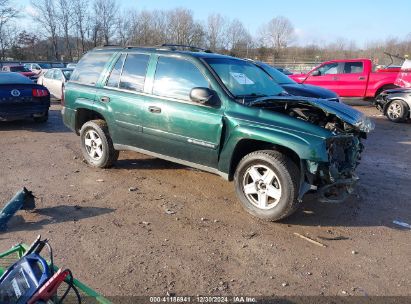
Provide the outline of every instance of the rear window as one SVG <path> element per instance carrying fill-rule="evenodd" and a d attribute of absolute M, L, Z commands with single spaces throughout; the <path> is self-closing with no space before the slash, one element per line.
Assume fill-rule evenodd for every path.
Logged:
<path fill-rule="evenodd" d="M 344 65 L 344 74 L 353 74 L 362 73 L 363 71 L 363 62 L 346 62 Z"/>
<path fill-rule="evenodd" d="M 11 72 L 30 72 L 30 70 L 23 66 L 11 66 L 10 69 Z"/>
<path fill-rule="evenodd" d="M 71 76 L 71 81 L 75 81 L 83 84 L 90 85 L 95 85 L 100 75 L 103 70 L 105 65 L 111 57 L 113 53 L 106 53 L 108 52 L 101 53 L 91 52 L 84 55 L 77 65 L 76 68 Z"/>

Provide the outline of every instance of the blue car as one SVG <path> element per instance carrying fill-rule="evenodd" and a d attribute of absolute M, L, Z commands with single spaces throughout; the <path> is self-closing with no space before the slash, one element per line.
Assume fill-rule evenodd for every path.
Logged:
<path fill-rule="evenodd" d="M 33 118 L 37 122 L 46 122 L 48 119 L 48 115 L 50 104 L 50 94 L 46 87 L 34 83 L 28 78 L 18 73 L 10 72 L 0 72 L 0 121 L 9 121 L 29 118 Z"/>

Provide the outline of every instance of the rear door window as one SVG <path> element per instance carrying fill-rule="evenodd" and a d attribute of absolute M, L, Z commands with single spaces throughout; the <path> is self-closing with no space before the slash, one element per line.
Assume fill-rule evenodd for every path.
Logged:
<path fill-rule="evenodd" d="M 363 62 L 348 62 L 344 63 L 344 74 L 356 74 L 363 73 L 364 68 L 363 67 Z"/>
<path fill-rule="evenodd" d="M 162 56 L 164 57 L 159 57 L 156 69 L 155 78 L 153 88 L 153 94 L 160 96 L 179 99 L 189 101 L 190 99 L 189 95 L 191 90 L 196 87 L 203 87 L 208 88 L 209 84 L 207 80 L 194 64 L 188 61 L 187 60 Z"/>
<path fill-rule="evenodd" d="M 104 52 L 100 53 L 94 52 L 90 52 L 83 56 L 76 67 L 76 68 L 72 75 L 71 80 L 77 82 L 87 85 L 95 85 L 99 78 L 101 73 L 103 70 L 105 65 L 113 54 L 114 53 L 108 52 Z"/>
<path fill-rule="evenodd" d="M 116 63 L 111 72 L 106 84 L 106 86 L 111 87 L 118 88 L 120 79 L 121 72 L 126 54 L 122 54 L 118 59 Z"/>
<path fill-rule="evenodd" d="M 119 88 L 138 92 L 142 92 L 144 87 L 145 78 L 148 64 L 151 55 L 143 54 L 128 54 L 125 61 L 120 78 Z"/>

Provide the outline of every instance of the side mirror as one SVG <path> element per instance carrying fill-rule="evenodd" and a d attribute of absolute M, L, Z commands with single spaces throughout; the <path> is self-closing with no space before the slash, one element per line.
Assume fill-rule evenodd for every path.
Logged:
<path fill-rule="evenodd" d="M 318 70 L 316 70 L 310 74 L 312 75 L 310 76 L 320 76 L 321 74 L 322 73 Z"/>
<path fill-rule="evenodd" d="M 190 97 L 191 101 L 196 102 L 200 104 L 214 106 L 218 104 L 218 97 L 215 91 L 212 90 L 208 88 L 198 87 L 194 88 L 190 91 Z"/>

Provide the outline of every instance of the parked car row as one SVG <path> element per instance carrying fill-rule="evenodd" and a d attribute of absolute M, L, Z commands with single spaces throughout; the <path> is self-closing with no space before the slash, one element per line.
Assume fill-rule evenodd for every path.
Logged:
<path fill-rule="evenodd" d="M 35 82 L 36 81 L 37 81 L 39 75 L 38 75 L 30 70 L 24 66 L 18 65 L 13 65 L 9 66 L 4 66 L 2 69 L 3 72 L 16 72 L 30 79 Z"/>

